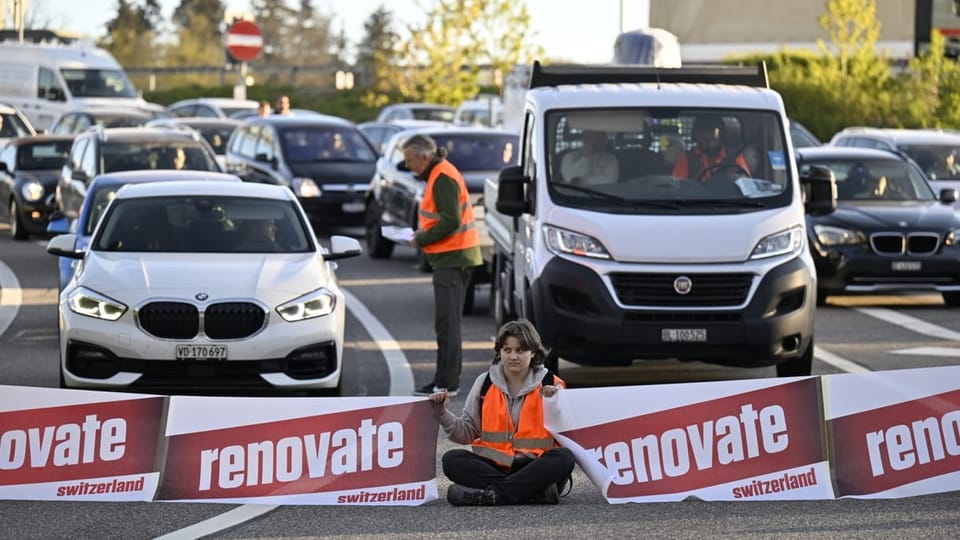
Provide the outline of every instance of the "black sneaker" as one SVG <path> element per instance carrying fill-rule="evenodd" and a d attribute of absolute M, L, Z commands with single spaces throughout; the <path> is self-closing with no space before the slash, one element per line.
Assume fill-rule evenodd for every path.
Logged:
<path fill-rule="evenodd" d="M 453 483 L 447 490 L 447 499 L 450 504 L 454 506 L 495 506 L 499 504 L 496 492 L 492 489 L 482 489 L 472 488 Z"/>
<path fill-rule="evenodd" d="M 428 396 L 438 392 L 445 391 L 448 393 L 449 397 L 456 397 L 459 392 L 458 388 L 444 388 L 436 386 L 432 383 L 430 383 L 414 391 L 413 395 L 420 396 Z"/>
<path fill-rule="evenodd" d="M 545 489 L 531 497 L 529 500 L 530 504 L 558 505 L 560 501 L 560 495 L 556 484 L 550 483 Z"/>

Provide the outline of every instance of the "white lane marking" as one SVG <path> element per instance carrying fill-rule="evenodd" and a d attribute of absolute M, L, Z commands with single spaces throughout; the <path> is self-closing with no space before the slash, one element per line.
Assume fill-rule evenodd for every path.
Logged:
<path fill-rule="evenodd" d="M 815 359 L 835 367 L 840 370 L 851 373 L 866 373 L 872 371 L 861 365 L 846 359 L 815 345 L 814 351 L 814 355 Z"/>
<path fill-rule="evenodd" d="M 956 358 L 960 357 L 960 348 L 936 347 L 916 347 L 918 348 L 913 348 L 890 351 L 889 352 L 893 354 L 916 355 L 926 356 L 949 357 Z"/>
<path fill-rule="evenodd" d="M 889 309 L 881 308 L 856 308 L 857 311 L 866 315 L 889 323 L 923 335 L 945 340 L 954 341 L 960 341 L 960 332 L 956 332 L 922 320 Z"/>
<path fill-rule="evenodd" d="M 390 379 L 389 396 L 410 396 L 414 390 L 414 380 L 412 368 L 398 343 L 389 332 L 358 298 L 343 289 L 347 302 L 347 308 L 359 321 L 373 340 L 377 343 L 381 350 L 387 365 Z"/>
<path fill-rule="evenodd" d="M 275 510 L 280 505 L 243 505 L 217 516 L 164 535 L 156 537 L 156 540 L 191 540 L 213 534 L 237 525 Z"/>
<path fill-rule="evenodd" d="M 12 270 L 4 263 L 0 260 L 0 337 L 4 334 L 15 319 L 22 303 L 22 293 L 19 282 Z"/>

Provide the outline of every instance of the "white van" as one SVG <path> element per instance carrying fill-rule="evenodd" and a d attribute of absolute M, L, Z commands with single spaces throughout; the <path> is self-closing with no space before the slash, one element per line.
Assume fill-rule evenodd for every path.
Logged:
<path fill-rule="evenodd" d="M 38 131 L 47 131 L 60 115 L 69 110 L 75 110 L 97 105 L 126 106 L 156 113 L 156 106 L 143 100 L 121 66 L 107 51 L 77 40 L 66 43 L 55 38 L 39 42 L 20 43 L 8 40 L 0 41 L 0 101 L 18 107 Z"/>
<path fill-rule="evenodd" d="M 746 367 L 776 365 L 779 376 L 810 375 L 813 355 L 816 273 L 808 247 L 805 211 L 818 216 L 836 208 L 836 188 L 830 170 L 819 168 L 799 179 L 782 98 L 768 87 L 765 69 L 688 67 L 676 69 L 612 66 L 540 66 L 535 62 L 524 104 L 519 166 L 503 168 L 497 182 L 487 181 L 484 194 L 486 226 L 495 244 L 492 300 L 497 325 L 519 315 L 533 321 L 551 352 L 547 365 L 556 370 L 558 357 L 582 365 L 627 365 L 636 359 L 672 358 Z M 695 153 L 694 132 L 709 150 L 703 154 Z M 716 159 L 698 165 L 707 154 Z"/>

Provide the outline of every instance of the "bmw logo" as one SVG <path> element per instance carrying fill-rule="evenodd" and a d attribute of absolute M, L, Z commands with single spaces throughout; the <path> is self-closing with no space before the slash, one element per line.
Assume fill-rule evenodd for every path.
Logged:
<path fill-rule="evenodd" d="M 209 297 L 206 293 L 200 292 L 195 295 L 195 298 L 199 301 L 204 301 L 208 299 Z"/>
<path fill-rule="evenodd" d="M 680 295 L 685 295 L 691 292 L 693 283 L 690 277 L 684 276 L 680 276 L 675 279 L 673 283 L 673 287 L 676 293 Z"/>

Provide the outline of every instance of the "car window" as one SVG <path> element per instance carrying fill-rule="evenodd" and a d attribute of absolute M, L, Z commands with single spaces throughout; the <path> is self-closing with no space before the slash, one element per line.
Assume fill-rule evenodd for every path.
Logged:
<path fill-rule="evenodd" d="M 136 90 L 123 71 L 119 69 L 98 69 L 64 68 L 60 70 L 74 97 L 112 97 L 137 98 Z"/>
<path fill-rule="evenodd" d="M 93 242 L 93 249 L 122 252 L 138 252 L 142 251 L 195 253 L 200 252 L 231 253 L 299 253 L 311 251 L 315 249 L 297 207 L 291 201 L 235 197 L 168 196 L 139 199 L 118 199 L 109 207 L 102 226 Z"/>
<path fill-rule="evenodd" d="M 235 129 L 235 126 L 213 126 L 209 127 L 202 127 L 196 128 L 204 139 L 210 144 L 216 154 L 221 155 L 225 153 L 227 144 L 231 135 Z"/>
<path fill-rule="evenodd" d="M 2 117 L 2 126 L 0 126 L 0 138 L 12 138 L 32 135 L 31 131 L 21 118 L 16 114 L 0 113 L 0 117 Z"/>
<path fill-rule="evenodd" d="M 75 114 L 71 113 L 68 113 L 61 116 L 54 125 L 51 130 L 51 134 L 57 135 L 64 134 L 69 134 L 73 133 L 73 126 L 75 122 Z"/>
<path fill-rule="evenodd" d="M 82 235 L 88 236 L 92 235 L 99 221 L 110 202 L 114 199 L 116 192 L 121 186 L 119 184 L 107 187 L 99 188 L 93 194 L 88 194 L 90 207 L 85 220 L 80 229 Z"/>
<path fill-rule="evenodd" d="M 19 167 L 15 167 L 16 161 L 17 146 L 11 145 L 7 145 L 0 152 L 0 161 L 5 165 L 8 172 L 12 174 Z"/>
<path fill-rule="evenodd" d="M 176 168 L 173 155 L 178 147 L 182 147 L 185 155 L 183 169 L 209 171 L 220 171 L 215 161 L 211 159 L 206 149 L 198 141 L 178 139 L 160 141 L 138 142 L 108 141 L 102 145 L 104 172 L 111 172 L 135 170 L 164 169 Z"/>
<path fill-rule="evenodd" d="M 84 150 L 89 143 L 89 138 L 82 137 L 77 139 L 71 148 L 71 152 L 68 158 L 68 162 L 71 169 L 79 169 Z"/>
<path fill-rule="evenodd" d="M 239 152 L 246 157 L 251 158 L 255 157 L 255 151 L 261 128 L 259 125 L 248 125 L 244 131 L 242 141 L 241 139 Z"/>
<path fill-rule="evenodd" d="M 890 159 L 847 159 L 804 159 L 799 166 L 801 175 L 806 174 L 812 165 L 826 166 L 832 170 L 836 178 L 838 201 L 879 201 L 883 200 L 910 201 L 931 201 L 937 198 L 922 174 L 909 162 Z"/>
<path fill-rule="evenodd" d="M 76 115 L 76 119 L 73 129 L 72 127 L 74 133 L 80 132 L 85 130 L 92 125 L 91 118 L 89 115 L 84 114 Z"/>
<path fill-rule="evenodd" d="M 38 97 L 49 100 L 62 102 L 66 100 L 66 97 L 62 87 L 56 79 L 54 72 L 46 68 L 40 67 L 38 75 Z"/>
<path fill-rule="evenodd" d="M 61 168 L 65 162 L 71 146 L 71 141 L 50 141 L 19 145 L 17 160 L 17 170 L 57 170 Z"/>
<path fill-rule="evenodd" d="M 204 105 L 197 105 L 194 112 L 194 115 L 200 117 L 217 117 L 219 116 L 216 111 L 211 107 Z"/>
<path fill-rule="evenodd" d="M 958 156 L 960 152 L 960 144 L 916 144 L 912 145 L 901 145 L 900 149 L 910 157 L 924 172 L 931 180 L 951 180 L 960 179 L 960 160 Z"/>
<path fill-rule="evenodd" d="M 446 122 L 452 122 L 455 114 L 455 110 L 451 110 L 430 108 L 414 108 L 409 111 L 413 119 L 418 120 L 439 121 Z"/>
<path fill-rule="evenodd" d="M 255 151 L 255 156 L 259 157 L 261 156 L 268 161 L 276 157 L 275 146 L 275 139 L 273 129 L 265 126 L 261 128 L 261 136 L 257 143 Z"/>
<path fill-rule="evenodd" d="M 97 145 L 92 142 L 86 146 L 86 148 L 80 162 L 80 169 L 86 173 L 88 182 L 97 174 L 102 171 L 102 161 L 98 163 L 97 156 Z"/>
<path fill-rule="evenodd" d="M 189 105 L 182 105 L 170 109 L 174 114 L 179 117 L 188 117 L 193 116 L 193 112 L 195 108 L 193 105 L 187 104 Z"/>
<path fill-rule="evenodd" d="M 299 163 L 335 161 L 372 162 L 376 160 L 377 154 L 366 138 L 357 129 L 338 126 L 296 126 L 285 128 L 279 132 L 279 138 L 285 160 L 289 163 Z"/>
<path fill-rule="evenodd" d="M 515 162 L 518 143 L 518 136 L 510 135 L 446 135 L 438 133 L 433 136 L 438 148 L 445 148 L 447 152 L 447 159 L 453 163 L 461 172 L 466 171 L 499 170 Z"/>

